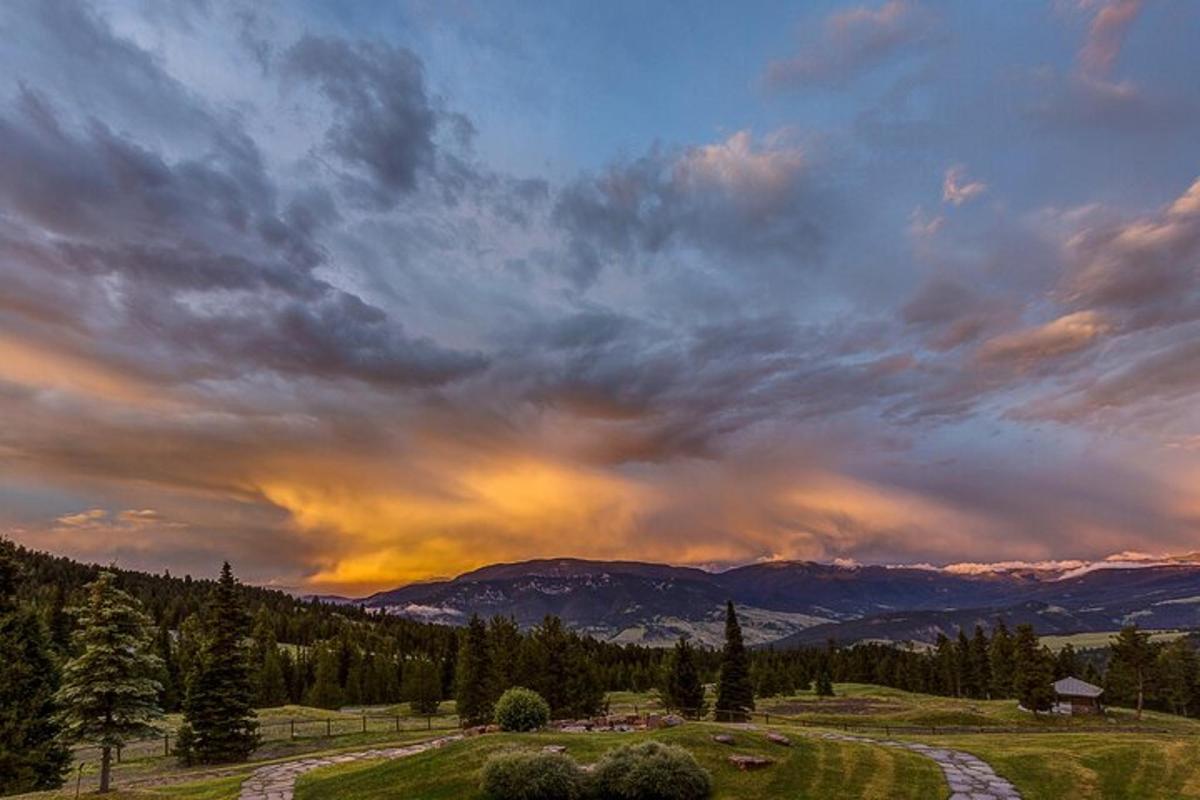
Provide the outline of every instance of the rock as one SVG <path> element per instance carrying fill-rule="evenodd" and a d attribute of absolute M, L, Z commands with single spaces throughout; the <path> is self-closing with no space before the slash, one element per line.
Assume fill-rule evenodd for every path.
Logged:
<path fill-rule="evenodd" d="M 684 724 L 685 720 L 681 716 L 674 714 L 667 714 L 662 719 L 662 724 L 666 727 L 675 727 Z"/>
<path fill-rule="evenodd" d="M 565 745 L 546 745 L 542 747 L 542 752 L 549 753 L 565 753 L 567 749 Z"/>
<path fill-rule="evenodd" d="M 718 743 L 730 745 L 734 744 L 734 736 L 727 734 L 716 734 L 712 736 L 712 740 Z"/>
<path fill-rule="evenodd" d="M 787 737 L 781 734 L 774 732 L 768 732 L 766 735 L 767 740 L 773 743 L 790 747 L 792 744 L 791 740 Z"/>
<path fill-rule="evenodd" d="M 658 729 L 664 726 L 662 715 L 652 714 L 647 714 L 645 721 L 645 725 L 647 729 Z"/>
<path fill-rule="evenodd" d="M 729 756 L 728 760 L 740 770 L 745 771 L 755 770 L 767 767 L 773 763 L 773 759 L 757 756 L 741 754 Z"/>

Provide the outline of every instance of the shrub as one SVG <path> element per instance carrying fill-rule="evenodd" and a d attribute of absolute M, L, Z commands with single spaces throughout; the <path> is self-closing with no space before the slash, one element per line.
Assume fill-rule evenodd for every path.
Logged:
<path fill-rule="evenodd" d="M 488 800 L 578 800 L 584 796 L 584 774 L 576 762 L 564 754 L 558 753 L 515 752 L 495 755 L 488 759 L 482 770 L 481 790 Z"/>
<path fill-rule="evenodd" d="M 546 725 L 550 717 L 550 709 L 548 704 L 537 692 L 521 687 L 513 687 L 504 692 L 495 705 L 495 719 L 503 731 L 523 732 L 536 730 Z"/>
<path fill-rule="evenodd" d="M 701 800 L 710 796 L 712 791 L 711 775 L 700 766 L 689 752 L 681 747 L 651 741 L 640 744 L 624 746 L 607 753 L 601 758 L 592 774 L 594 796 L 600 800 Z"/>

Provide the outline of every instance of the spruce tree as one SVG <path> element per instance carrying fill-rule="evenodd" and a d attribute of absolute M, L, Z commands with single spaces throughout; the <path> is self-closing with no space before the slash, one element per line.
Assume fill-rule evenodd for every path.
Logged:
<path fill-rule="evenodd" d="M 1157 658 L 1156 668 L 1161 698 L 1166 701 L 1172 713 L 1185 716 L 1196 709 L 1198 669 L 1196 654 L 1187 638 L 1179 638 L 1163 647 Z"/>
<path fill-rule="evenodd" d="M 111 784 L 112 750 L 133 739 L 156 733 L 152 723 L 162 715 L 157 700 L 162 687 L 157 678 L 163 665 L 153 653 L 153 629 L 150 620 L 133 597 L 116 587 L 116 576 L 106 571 L 86 587 L 87 597 L 84 606 L 77 610 L 78 627 L 74 636 L 74 646 L 78 654 L 65 665 L 63 686 L 58 695 L 68 736 L 74 740 L 91 743 L 101 748 L 100 793 L 108 792 Z"/>
<path fill-rule="evenodd" d="M 309 705 L 314 707 L 333 710 L 339 708 L 342 703 L 342 692 L 338 680 L 338 662 L 336 653 L 329 644 L 319 648 L 316 658 L 316 667 L 312 684 L 305 697 L 305 702 Z"/>
<path fill-rule="evenodd" d="M 705 691 L 696 662 L 694 649 L 685 637 L 681 636 L 675 646 L 667 663 L 663 692 L 664 703 L 667 708 L 679 710 L 688 716 L 701 717 L 706 713 Z"/>
<path fill-rule="evenodd" d="M 990 696 L 991 688 L 991 675 L 988 638 L 982 626 L 976 624 L 969 648 L 969 657 L 971 680 L 972 696 L 978 698 L 986 698 Z"/>
<path fill-rule="evenodd" d="M 991 694 L 993 698 L 1010 698 L 1014 696 L 1014 646 L 1012 638 L 1003 620 L 998 619 L 993 629 L 993 633 L 989 648 L 989 665 L 991 676 Z"/>
<path fill-rule="evenodd" d="M 748 711 L 755 709 L 753 690 L 750 680 L 749 660 L 745 649 L 741 630 L 732 601 L 728 601 L 726 610 L 725 633 L 725 640 L 721 658 L 715 707 L 718 720 L 724 721 L 745 719 Z"/>
<path fill-rule="evenodd" d="M 250 618 L 239 595 L 239 587 L 226 561 L 204 612 L 204 630 L 199 651 L 189 680 L 183 708 L 185 722 L 191 727 L 194 739 L 193 749 L 196 760 L 202 763 L 220 763 L 246 760 L 258 744 L 257 723 L 254 708 L 255 690 L 247 640 L 250 633 Z"/>
<path fill-rule="evenodd" d="M 456 683 L 456 712 L 464 726 L 481 725 L 491 721 L 493 704 L 496 698 L 494 676 L 487 629 L 485 623 L 476 615 L 472 615 L 464 634 L 458 657 Z"/>
<path fill-rule="evenodd" d="M 403 695 L 409 702 L 412 713 L 422 715 L 430 715 L 438 713 L 441 699 L 441 683 L 438 665 L 428 659 L 421 658 L 408 664 L 404 672 Z"/>
<path fill-rule="evenodd" d="M 1024 624 L 1018 626 L 1014 644 L 1014 692 L 1021 705 L 1032 712 L 1049 711 L 1054 701 L 1053 684 L 1053 657 L 1039 645 L 1038 639 L 1031 625 Z"/>
<path fill-rule="evenodd" d="M 51 653 L 51 644 L 41 623 L 32 610 L 19 607 L 16 601 L 18 568 L 6 542 L 0 541 L 0 795 L 22 793 L 59 787 L 70 762 L 70 752 L 61 739 L 61 725 L 56 713 L 55 694 L 59 688 L 59 672 Z"/>
<path fill-rule="evenodd" d="M 1157 656 L 1156 647 L 1151 643 L 1149 634 L 1139 630 L 1135 624 L 1123 628 L 1109 646 L 1111 654 L 1108 671 L 1108 680 L 1114 695 L 1134 698 L 1136 705 L 1136 719 L 1141 719 L 1146 695 L 1152 684 L 1152 673 Z"/>
<path fill-rule="evenodd" d="M 819 697 L 831 697 L 835 695 L 830 671 L 827 664 L 823 661 L 817 675 L 814 688 L 815 694 Z"/>

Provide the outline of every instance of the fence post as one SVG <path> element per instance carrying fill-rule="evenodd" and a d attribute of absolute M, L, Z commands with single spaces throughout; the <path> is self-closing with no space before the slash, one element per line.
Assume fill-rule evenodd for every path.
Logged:
<path fill-rule="evenodd" d="M 427 730 L 432 730 L 432 715 L 428 715 L 427 718 Z"/>
<path fill-rule="evenodd" d="M 331 719 L 327 717 L 326 722 L 326 727 L 327 731 L 326 736 L 331 738 Z"/>
<path fill-rule="evenodd" d="M 290 726 L 290 738 L 294 740 L 295 738 L 295 719 L 293 718 L 289 720 Z"/>
<path fill-rule="evenodd" d="M 365 713 L 362 718 L 362 732 L 365 733 L 367 732 L 367 718 Z"/>
<path fill-rule="evenodd" d="M 167 731 L 164 735 L 164 756 L 170 756 L 170 735 Z"/>
<path fill-rule="evenodd" d="M 764 712 L 764 713 L 764 724 L 770 725 L 769 714 L 770 713 Z"/>
<path fill-rule="evenodd" d="M 400 723 L 401 719 L 398 713 L 395 718 L 395 729 L 397 733 L 400 731 Z"/>

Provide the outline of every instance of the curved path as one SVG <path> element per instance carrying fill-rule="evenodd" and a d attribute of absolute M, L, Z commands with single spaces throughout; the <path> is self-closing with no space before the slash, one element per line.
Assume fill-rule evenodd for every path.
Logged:
<path fill-rule="evenodd" d="M 360 761 L 395 759 L 417 754 L 463 738 L 460 734 L 400 747 L 382 748 L 326 756 L 305 758 L 272 764 L 256 769 L 241 786 L 239 800 L 292 800 L 296 781 L 301 774 L 323 767 Z"/>
<path fill-rule="evenodd" d="M 965 752 L 935 747 L 923 744 L 877 739 L 833 733 L 819 734 L 822 738 L 875 744 L 890 747 L 907 749 L 932 759 L 942 770 L 951 789 L 950 800 L 1019 800 L 1020 794 L 1010 782 L 996 774 L 989 765 L 977 757 Z"/>

